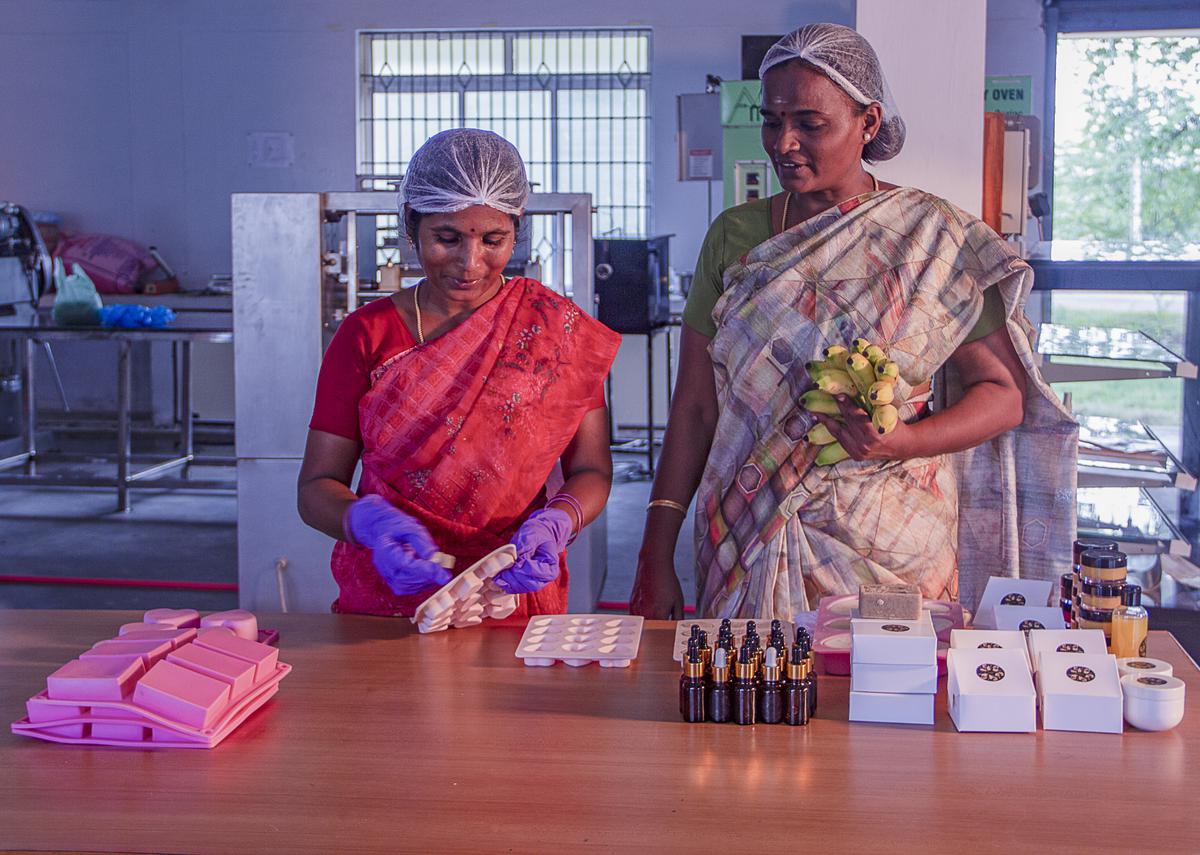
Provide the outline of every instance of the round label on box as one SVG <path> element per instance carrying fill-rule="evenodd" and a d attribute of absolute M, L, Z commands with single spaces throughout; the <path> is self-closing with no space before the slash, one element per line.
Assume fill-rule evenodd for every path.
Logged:
<path fill-rule="evenodd" d="M 976 649 L 1002 649 L 1002 645 L 992 642 L 983 642 L 978 645 Z"/>
<path fill-rule="evenodd" d="M 1084 649 L 1080 645 L 1073 643 L 1062 643 L 1056 648 L 1056 652 L 1069 653 L 1083 653 Z"/>
<path fill-rule="evenodd" d="M 1168 681 L 1158 677 L 1146 676 L 1137 678 L 1138 683 L 1149 686 L 1156 686 L 1167 685 Z"/>
<path fill-rule="evenodd" d="M 1026 604 L 1026 599 L 1021 593 L 1010 593 L 1003 597 L 1000 602 L 1003 605 L 1011 605 L 1022 606 Z"/>
<path fill-rule="evenodd" d="M 1038 621 L 1033 619 L 1029 619 L 1021 622 L 1019 629 L 1026 632 L 1036 629 L 1045 629 L 1044 625 Z"/>
<path fill-rule="evenodd" d="M 1095 672 L 1091 669 L 1083 666 L 1072 666 L 1066 672 L 1066 676 L 1074 681 L 1083 683 L 1093 681 L 1096 676 Z"/>
<path fill-rule="evenodd" d="M 986 663 L 979 666 L 976 670 L 977 675 L 983 680 L 989 682 L 998 682 L 1004 679 L 1005 673 L 1003 669 L 998 665 L 990 663 Z"/>
<path fill-rule="evenodd" d="M 1147 661 L 1138 660 L 1134 661 L 1127 661 L 1124 667 L 1145 670 L 1151 670 L 1155 668 L 1154 664 Z"/>
<path fill-rule="evenodd" d="M 887 624 L 880 627 L 885 631 L 893 632 L 897 633 L 910 631 L 910 627 L 904 625 L 894 624 Z"/>

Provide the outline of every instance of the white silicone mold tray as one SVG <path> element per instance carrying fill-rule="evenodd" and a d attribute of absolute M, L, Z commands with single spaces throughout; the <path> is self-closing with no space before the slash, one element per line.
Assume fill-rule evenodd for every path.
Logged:
<path fill-rule="evenodd" d="M 513 565 L 516 559 L 516 548 L 510 544 L 506 544 L 488 555 L 457 576 L 430 597 L 417 608 L 411 619 L 421 633 L 437 632 L 451 626 L 464 627 L 479 624 L 486 618 L 499 620 L 507 617 L 515 611 L 518 603 L 517 595 L 507 594 L 492 581 L 493 577 Z"/>
<path fill-rule="evenodd" d="M 594 661 L 605 667 L 628 667 L 636 657 L 639 649 L 643 618 L 639 616 L 616 616 L 609 614 L 567 614 L 535 616 L 530 619 L 515 653 L 528 666 L 549 666 L 560 660 L 571 666 L 582 666 Z"/>
<path fill-rule="evenodd" d="M 147 613 L 147 630 L 129 626 L 119 636 L 101 641 L 48 676 L 46 688 L 27 701 L 27 717 L 11 724 L 14 733 L 54 742 L 145 748 L 211 748 L 218 744 L 277 692 L 279 683 L 292 667 L 279 661 L 277 648 L 239 636 L 230 626 L 197 627 L 199 613 L 177 610 L 170 624 L 163 622 L 163 609 Z M 250 613 L 240 613 L 238 627 L 249 633 Z"/>
<path fill-rule="evenodd" d="M 710 647 L 715 643 L 722 619 L 691 619 L 677 622 L 677 628 L 673 656 L 674 661 L 681 662 L 686 649 L 692 626 L 697 625 L 707 633 Z M 765 646 L 769 642 L 771 618 L 751 618 L 749 619 L 730 619 L 731 628 L 739 645 L 745 634 L 747 622 L 755 620 L 757 633 Z M 794 640 L 795 629 L 791 621 L 781 621 L 786 643 L 789 650 Z"/>

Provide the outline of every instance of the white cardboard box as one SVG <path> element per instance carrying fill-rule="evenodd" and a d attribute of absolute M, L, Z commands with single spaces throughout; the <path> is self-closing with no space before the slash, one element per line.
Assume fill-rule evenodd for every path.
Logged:
<path fill-rule="evenodd" d="M 994 609 L 997 630 L 1019 630 L 1024 631 L 1065 629 L 1065 624 L 1061 608 L 1054 607 L 1012 606 L 998 605 Z"/>
<path fill-rule="evenodd" d="M 1028 659 L 1028 646 L 1025 633 L 1015 630 L 956 629 L 951 631 L 950 644 L 951 649 L 1017 649 L 1023 652 Z"/>
<path fill-rule="evenodd" d="M 1029 658 L 1035 673 L 1039 668 L 1039 658 L 1046 653 L 1058 653 L 1074 655 L 1104 655 L 1108 653 L 1107 643 L 1102 630 L 1094 629 L 1053 630 L 1047 629 L 1030 631 L 1028 637 Z"/>
<path fill-rule="evenodd" d="M 1028 606 L 1039 607 L 1048 605 L 1054 582 L 1046 580 L 1020 579 L 1004 577 L 989 577 L 977 610 L 973 626 L 980 629 L 1003 629 L 996 622 L 993 610 L 997 605 Z"/>
<path fill-rule="evenodd" d="M 856 722 L 867 722 L 932 725 L 934 721 L 934 694 L 873 693 L 850 691 L 849 720 Z"/>
<path fill-rule="evenodd" d="M 1034 732 L 1037 726 L 1036 695 L 1025 651 L 1016 648 L 982 649 L 952 648 L 948 656 L 948 704 L 950 716 L 958 731 L 991 732 Z"/>
<path fill-rule="evenodd" d="M 929 612 L 924 610 L 917 621 L 851 619 L 852 644 L 851 649 L 852 668 L 859 663 L 890 665 L 936 665 L 937 647 L 937 638 Z"/>
<path fill-rule="evenodd" d="M 938 668 L 937 664 L 925 665 L 893 665 L 862 663 L 856 663 L 851 666 L 851 690 L 857 692 L 872 692 L 914 694 L 935 694 L 937 690 Z"/>
<path fill-rule="evenodd" d="M 1042 654 L 1038 683 L 1044 729 L 1059 730 L 1110 733 L 1121 733 L 1123 729 L 1123 701 L 1115 657 L 1108 655 L 1092 655 L 1053 652 Z"/>

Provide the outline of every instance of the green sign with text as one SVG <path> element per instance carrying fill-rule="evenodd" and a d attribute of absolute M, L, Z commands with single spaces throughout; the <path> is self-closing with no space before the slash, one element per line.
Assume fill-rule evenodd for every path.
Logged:
<path fill-rule="evenodd" d="M 1031 77 L 1027 75 L 1018 75 L 1014 76 L 985 76 L 985 112 L 993 112 L 1027 114 L 1031 113 Z"/>

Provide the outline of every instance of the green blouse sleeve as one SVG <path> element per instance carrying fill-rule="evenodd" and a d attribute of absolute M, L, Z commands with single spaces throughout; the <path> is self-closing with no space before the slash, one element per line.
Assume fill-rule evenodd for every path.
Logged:
<path fill-rule="evenodd" d="M 1006 322 L 1006 309 L 998 288 L 992 285 L 984 290 L 983 308 L 975 326 L 967 336 L 962 343 L 970 343 L 981 339 L 1003 327 Z"/>
<path fill-rule="evenodd" d="M 710 227 L 704 239 L 697 261 L 682 317 L 685 324 L 710 339 L 716 335 L 716 326 L 711 314 L 723 290 L 721 263 L 725 241 L 723 216 L 719 216 Z"/>

